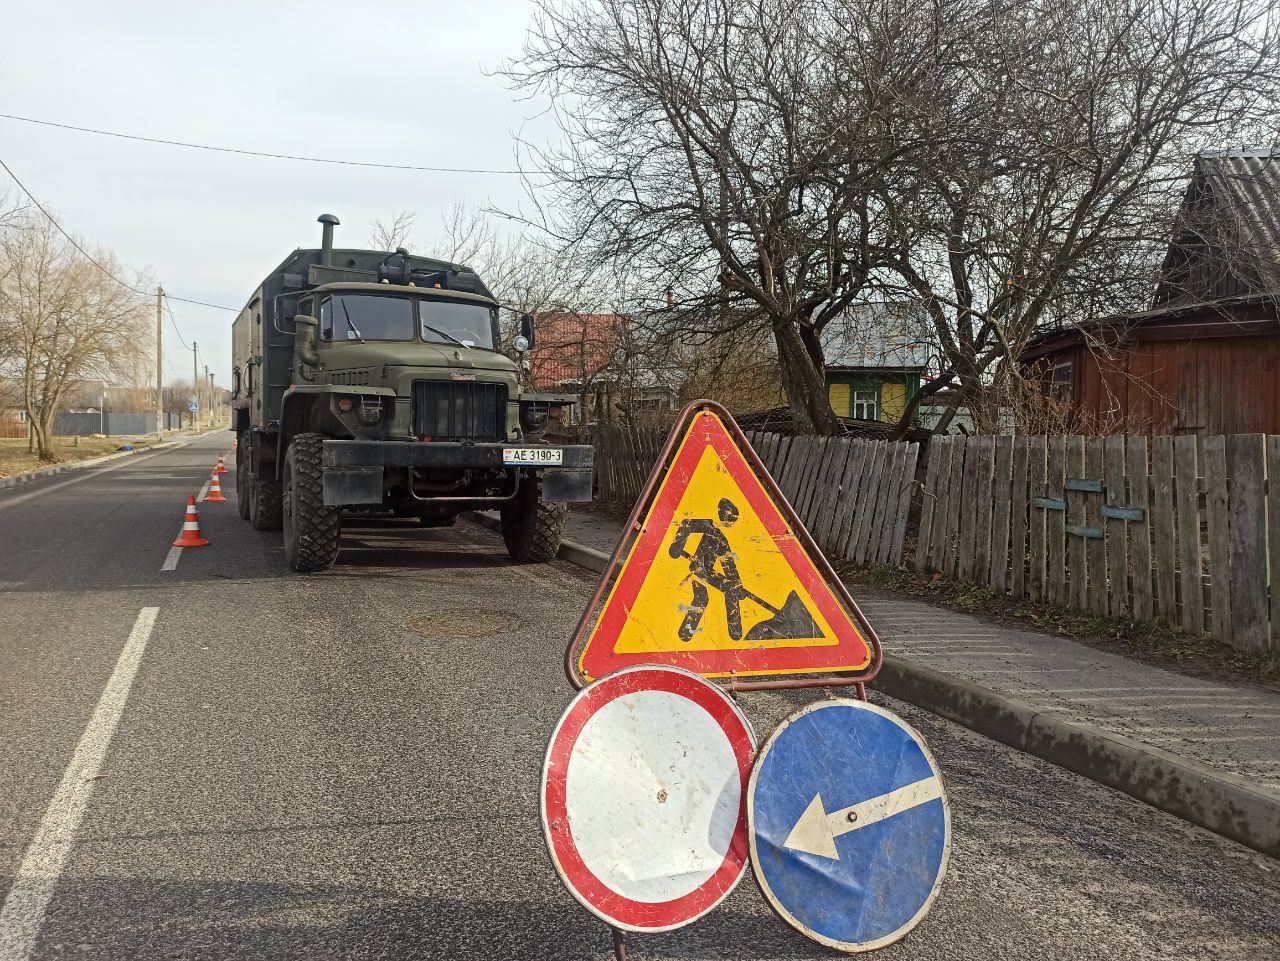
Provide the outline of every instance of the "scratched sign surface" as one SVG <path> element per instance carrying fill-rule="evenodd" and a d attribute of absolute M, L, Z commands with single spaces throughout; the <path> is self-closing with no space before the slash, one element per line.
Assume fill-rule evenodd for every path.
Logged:
<path fill-rule="evenodd" d="M 787 718 L 761 749 L 748 787 L 748 831 L 753 869 L 763 893 L 786 922 L 818 942 L 845 952 L 872 950 L 899 941 L 923 919 L 936 896 L 946 869 L 950 844 L 950 811 L 940 774 L 926 746 L 911 726 L 882 708 L 859 700 L 833 699 L 811 703 Z"/>
<path fill-rule="evenodd" d="M 718 415 L 704 409 L 692 418 L 576 661 L 580 675 L 588 681 L 628 666 L 644 663 L 670 664 L 710 677 L 866 671 L 872 662 L 872 647 L 795 534 L 799 521 L 789 521 L 752 470 Z"/>
<path fill-rule="evenodd" d="M 637 667 L 618 672 L 583 689 L 566 710 L 550 741 L 543 772 L 542 793 L 543 828 L 553 865 L 571 894 L 591 912 L 614 927 L 635 931 L 663 931 L 678 928 L 709 912 L 727 896 L 746 870 L 745 789 L 756 742 L 750 726 L 731 699 L 718 687 L 693 674 L 666 667 Z"/>

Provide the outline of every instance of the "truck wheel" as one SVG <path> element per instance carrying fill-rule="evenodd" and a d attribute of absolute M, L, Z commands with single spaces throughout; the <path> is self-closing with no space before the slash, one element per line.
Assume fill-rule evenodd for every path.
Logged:
<path fill-rule="evenodd" d="M 510 558 L 517 563 L 543 563 L 551 561 L 557 556 L 568 513 L 567 504 L 542 502 L 540 495 L 540 481 L 533 475 L 522 481 L 516 497 L 501 508 L 501 528 Z"/>
<path fill-rule="evenodd" d="M 282 495 L 284 544 L 286 558 L 292 570 L 305 573 L 327 570 L 334 564 L 338 551 L 340 528 L 338 507 L 323 504 L 321 462 L 323 435 L 305 432 L 294 437 L 286 454 Z"/>
<path fill-rule="evenodd" d="M 243 520 L 251 520 L 251 487 L 252 483 L 251 460 L 246 451 L 243 432 L 238 438 L 236 450 L 236 497 L 238 514 Z"/>
<path fill-rule="evenodd" d="M 457 517 L 457 513 L 445 513 L 436 508 L 421 505 L 416 512 L 421 525 L 428 528 L 434 528 L 449 527 L 455 524 Z"/>
<path fill-rule="evenodd" d="M 246 485 L 249 497 L 249 519 L 255 529 L 260 531 L 279 530 L 282 525 L 281 489 L 278 482 L 249 477 Z M 249 468 L 246 474 L 251 474 L 253 469 Z"/>

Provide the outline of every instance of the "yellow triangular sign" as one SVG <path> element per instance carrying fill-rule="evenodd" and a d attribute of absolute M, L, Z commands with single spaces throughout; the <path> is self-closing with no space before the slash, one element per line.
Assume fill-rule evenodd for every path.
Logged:
<path fill-rule="evenodd" d="M 878 660 L 878 643 L 853 602 L 829 573 L 829 565 L 810 556 L 811 541 L 771 480 L 762 483 L 719 415 L 705 404 L 681 421 L 688 425 L 658 484 L 640 530 L 623 557 L 621 544 L 604 576 L 610 587 L 593 625 L 584 617 L 574 668 L 584 682 L 635 664 L 661 664 L 681 667 L 709 677 L 849 672 L 866 674 Z"/>

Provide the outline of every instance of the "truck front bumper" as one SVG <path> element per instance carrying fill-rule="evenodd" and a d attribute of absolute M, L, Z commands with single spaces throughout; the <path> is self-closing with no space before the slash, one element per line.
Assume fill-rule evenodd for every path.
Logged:
<path fill-rule="evenodd" d="M 594 450 L 590 445 L 564 445 L 352 440 L 326 440 L 323 444 L 322 465 L 324 502 L 333 506 L 382 503 L 386 468 L 416 468 L 428 470 L 503 470 L 513 473 L 536 471 L 542 475 L 542 499 L 555 502 L 587 501 L 591 499 Z M 547 466 L 525 463 L 509 463 L 505 452 L 531 449 L 561 452 L 561 463 Z M 467 500 L 463 497 L 429 498 L 430 501 Z"/>

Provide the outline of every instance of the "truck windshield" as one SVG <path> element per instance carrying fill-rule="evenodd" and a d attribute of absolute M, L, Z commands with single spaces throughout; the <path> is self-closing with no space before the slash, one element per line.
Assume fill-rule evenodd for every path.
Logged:
<path fill-rule="evenodd" d="M 354 294 L 335 294 L 325 300 L 321 308 L 321 331 L 324 336 L 337 340 L 361 341 L 384 340 L 410 341 L 414 339 L 413 301 L 406 297 Z"/>
<path fill-rule="evenodd" d="M 454 343 L 469 347 L 496 349 L 495 338 L 494 308 L 481 304 L 448 300 L 423 299 L 419 306 L 423 339 L 432 342 Z"/>

